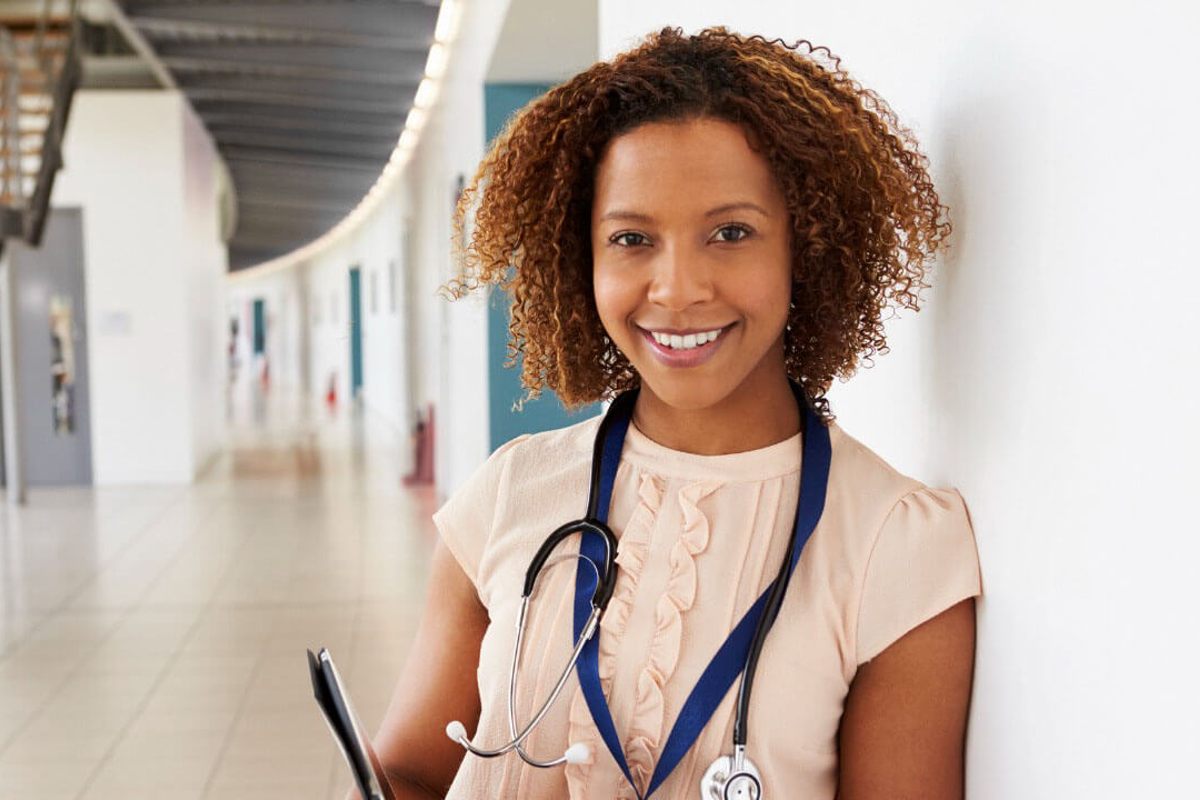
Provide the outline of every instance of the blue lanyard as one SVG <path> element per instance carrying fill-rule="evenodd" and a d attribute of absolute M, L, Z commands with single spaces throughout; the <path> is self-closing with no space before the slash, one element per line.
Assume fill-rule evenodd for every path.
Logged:
<path fill-rule="evenodd" d="M 771 590 L 772 582 L 736 625 L 703 672 L 685 702 L 669 734 L 644 796 L 633 781 L 599 678 L 599 629 L 583 647 L 576 669 L 585 701 L 601 736 L 620 769 L 641 800 L 646 800 L 660 786 L 694 743 L 745 666 L 753 638 Z M 793 532 L 796 544 L 788 571 L 789 578 L 794 571 L 804 547 L 823 513 L 831 453 L 828 427 L 804 404 L 801 411 L 806 415 L 799 499 Z M 615 402 L 609 413 L 616 415 L 609 426 L 602 447 L 600 479 L 595 513 L 599 522 L 606 524 L 617 471 L 633 404 Z M 574 635 L 577 642 L 589 615 L 596 573 L 582 559 L 577 570 L 574 609 Z M 605 545 L 600 536 L 583 535 L 579 552 L 602 569 L 605 562 Z"/>

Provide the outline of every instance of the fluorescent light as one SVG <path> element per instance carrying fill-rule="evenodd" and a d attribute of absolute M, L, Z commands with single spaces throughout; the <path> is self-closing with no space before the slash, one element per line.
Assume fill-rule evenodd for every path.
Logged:
<path fill-rule="evenodd" d="M 428 77 L 439 79 L 445 74 L 448 58 L 447 48 L 441 42 L 435 42 L 430 48 L 425 69 L 425 73 Z"/>
<path fill-rule="evenodd" d="M 405 125 L 406 131 L 419 132 L 424 126 L 427 119 L 427 114 L 425 110 L 417 107 L 413 107 L 407 116 Z"/>
<path fill-rule="evenodd" d="M 437 81 L 428 77 L 424 77 L 421 81 L 419 85 L 415 96 L 414 103 L 417 107 L 427 109 L 433 106 L 437 97 L 439 85 Z"/>
<path fill-rule="evenodd" d="M 457 34 L 461 15 L 461 6 L 457 0 L 443 0 L 441 5 L 436 24 L 434 36 L 436 41 L 441 42 L 452 41 Z"/>

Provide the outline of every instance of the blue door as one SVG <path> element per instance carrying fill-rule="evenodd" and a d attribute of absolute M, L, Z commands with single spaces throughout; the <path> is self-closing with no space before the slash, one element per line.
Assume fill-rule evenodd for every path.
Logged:
<path fill-rule="evenodd" d="M 361 275 L 359 267 L 352 267 L 349 273 L 350 284 L 349 288 L 350 355 L 350 396 L 355 399 L 360 395 L 363 384 L 363 367 L 361 291 Z"/>
<path fill-rule="evenodd" d="M 254 299 L 253 304 L 253 354 L 257 356 L 265 353 L 266 324 L 265 303 L 264 299 Z"/>

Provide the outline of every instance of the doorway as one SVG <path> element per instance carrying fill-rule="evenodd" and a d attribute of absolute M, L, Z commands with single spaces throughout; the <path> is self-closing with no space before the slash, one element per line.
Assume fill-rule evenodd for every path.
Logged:
<path fill-rule="evenodd" d="M 9 240 L 19 303 L 16 308 L 18 385 L 20 404 L 18 423 L 21 435 L 26 484 L 30 486 L 88 485 L 92 483 L 91 434 L 82 209 L 51 209 L 41 246 L 35 249 L 19 241 Z"/>
<path fill-rule="evenodd" d="M 361 275 L 360 267 L 351 267 L 349 272 L 350 354 L 350 397 L 356 399 L 360 397 L 363 385 L 363 351 L 362 328 Z"/>

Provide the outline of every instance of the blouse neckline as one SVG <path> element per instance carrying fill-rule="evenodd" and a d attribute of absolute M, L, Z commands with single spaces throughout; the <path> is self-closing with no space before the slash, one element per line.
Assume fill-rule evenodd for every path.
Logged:
<path fill-rule="evenodd" d="M 802 436 L 799 432 L 785 440 L 761 448 L 735 453 L 715 455 L 701 455 L 672 449 L 649 438 L 631 420 L 626 436 L 622 458 L 661 475 L 689 480 L 716 480 L 723 483 L 747 481 L 759 481 L 786 475 L 799 470 L 802 453 Z"/>

